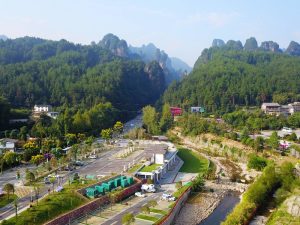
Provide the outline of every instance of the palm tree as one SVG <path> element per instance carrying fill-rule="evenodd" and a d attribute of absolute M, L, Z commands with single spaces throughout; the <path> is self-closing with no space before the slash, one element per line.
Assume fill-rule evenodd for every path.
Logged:
<path fill-rule="evenodd" d="M 14 190 L 14 185 L 10 183 L 6 183 L 8 184 L 5 184 L 3 190 L 7 193 L 8 197 L 8 199 L 9 199 L 11 191 L 14 195 L 15 188 Z"/>

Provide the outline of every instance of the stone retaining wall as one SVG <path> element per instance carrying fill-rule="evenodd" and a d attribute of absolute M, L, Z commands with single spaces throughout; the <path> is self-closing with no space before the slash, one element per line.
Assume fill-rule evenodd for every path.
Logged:
<path fill-rule="evenodd" d="M 159 222 L 155 223 L 157 225 L 169 225 L 173 224 L 173 222 L 175 218 L 179 213 L 184 204 L 188 198 L 191 191 L 191 187 L 190 187 L 178 198 L 173 207 L 166 216 L 162 218 Z"/>

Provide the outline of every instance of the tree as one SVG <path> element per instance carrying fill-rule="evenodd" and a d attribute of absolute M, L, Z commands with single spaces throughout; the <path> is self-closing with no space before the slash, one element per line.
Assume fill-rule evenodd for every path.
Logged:
<path fill-rule="evenodd" d="M 201 191 L 203 188 L 205 184 L 205 182 L 202 175 L 200 173 L 199 176 L 198 174 L 196 178 L 195 176 L 195 178 L 192 182 L 192 190 L 196 192 Z"/>
<path fill-rule="evenodd" d="M 273 148 L 271 149 L 277 149 L 279 145 L 279 137 L 276 131 L 274 131 L 271 135 L 269 139 L 268 140 L 269 145 Z"/>
<path fill-rule="evenodd" d="M 40 192 L 40 188 L 41 188 L 39 183 L 35 183 L 37 182 L 33 183 L 33 187 L 35 194 L 35 195 L 37 202 L 37 206 L 38 204 L 38 200 Z"/>
<path fill-rule="evenodd" d="M 31 163 L 35 164 L 37 166 L 42 162 L 44 161 L 44 156 L 40 154 L 41 155 L 32 156 L 31 161 Z"/>
<path fill-rule="evenodd" d="M 149 106 L 144 107 L 143 110 L 143 122 L 145 125 L 147 129 L 147 132 L 151 134 L 159 134 L 160 130 L 159 131 L 158 118 L 158 114 L 155 109 L 155 108 L 148 105 Z"/>
<path fill-rule="evenodd" d="M 264 148 L 264 142 L 265 142 L 263 137 L 259 136 L 254 140 L 254 147 L 257 152 L 262 151 Z"/>
<path fill-rule="evenodd" d="M 241 133 L 241 140 L 244 141 L 242 140 L 247 140 L 249 137 L 250 132 L 249 131 L 248 127 L 244 127 Z"/>
<path fill-rule="evenodd" d="M 267 165 L 267 160 L 265 158 L 257 156 L 258 155 L 252 154 L 249 156 L 249 160 L 247 166 L 249 167 L 247 168 L 254 169 L 260 171 L 262 171 Z"/>
<path fill-rule="evenodd" d="M 28 170 L 26 170 L 25 174 L 25 178 L 27 182 L 31 183 L 35 181 L 35 177 L 34 173 Z"/>
<path fill-rule="evenodd" d="M 158 204 L 156 200 L 151 200 L 146 204 L 150 207 L 154 207 Z"/>
<path fill-rule="evenodd" d="M 54 194 L 54 187 L 56 179 L 55 177 L 51 177 L 49 180 L 49 181 L 52 185 L 53 192 Z"/>
<path fill-rule="evenodd" d="M 3 158 L 3 154 L 1 154 L 0 157 L 0 161 L 1 175 L 3 172 L 3 168 L 5 161 L 4 156 Z"/>
<path fill-rule="evenodd" d="M 111 140 L 113 130 L 110 128 L 106 129 L 102 129 L 101 132 L 101 136 L 104 140 L 105 138 L 106 143 L 110 138 Z"/>
<path fill-rule="evenodd" d="M 289 137 L 288 139 L 291 141 L 297 141 L 298 140 L 297 136 L 295 132 L 293 132 Z"/>
<path fill-rule="evenodd" d="M 14 185 L 10 183 L 6 183 L 3 188 L 3 189 L 7 194 L 9 200 L 10 195 L 11 191 L 13 194 L 15 190 L 14 187 Z"/>
<path fill-rule="evenodd" d="M 77 139 L 76 134 L 70 133 L 69 133 L 65 135 L 65 138 L 67 142 L 67 145 L 70 146 L 76 143 L 77 143 Z"/>
<path fill-rule="evenodd" d="M 118 121 L 114 124 L 113 131 L 114 129 L 114 133 L 115 131 L 117 135 L 121 134 L 123 132 L 123 128 L 124 126 L 122 122 Z"/>
<path fill-rule="evenodd" d="M 16 198 L 14 201 L 15 214 L 16 220 L 17 222 L 18 216 L 18 202 Z"/>
<path fill-rule="evenodd" d="M 3 157 L 4 161 L 6 162 L 9 167 L 16 162 L 17 158 L 17 154 L 13 152 L 8 151 L 8 152 L 5 153 Z"/>
<path fill-rule="evenodd" d="M 130 225 L 130 224 L 134 223 L 135 219 L 133 214 L 131 213 L 126 213 L 122 218 L 122 224 L 126 225 Z"/>
<path fill-rule="evenodd" d="M 78 144 L 74 144 L 69 150 L 68 153 L 67 153 L 71 160 L 72 160 L 76 161 L 77 159 L 78 152 L 79 148 L 79 145 Z"/>
<path fill-rule="evenodd" d="M 150 213 L 150 209 L 148 205 L 145 205 L 141 207 L 141 211 L 145 214 L 149 214 Z"/>
<path fill-rule="evenodd" d="M 178 181 L 175 186 L 178 190 L 179 189 L 182 187 L 182 181 Z"/>
<path fill-rule="evenodd" d="M 282 185 L 283 188 L 288 191 L 291 191 L 293 187 L 293 183 L 295 179 L 294 168 L 293 164 L 289 162 L 283 162 L 280 168 L 280 177 Z"/>
<path fill-rule="evenodd" d="M 164 104 L 162 112 L 162 117 L 161 115 L 160 123 L 159 123 L 161 131 L 165 132 L 171 127 L 173 122 L 173 118 L 171 113 L 170 106 L 169 104 Z"/>
<path fill-rule="evenodd" d="M 52 157 L 50 160 L 50 165 L 54 168 L 56 168 L 58 166 L 58 162 L 56 158 L 57 157 Z"/>
<path fill-rule="evenodd" d="M 26 141 L 27 139 L 28 130 L 27 126 L 22 126 L 20 129 L 19 136 L 21 140 Z"/>

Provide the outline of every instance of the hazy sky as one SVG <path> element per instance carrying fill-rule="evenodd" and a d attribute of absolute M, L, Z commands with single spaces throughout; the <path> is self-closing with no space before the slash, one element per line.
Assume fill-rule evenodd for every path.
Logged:
<path fill-rule="evenodd" d="M 113 33 L 126 40 L 129 45 L 138 46 L 151 42 L 171 56 L 179 57 L 192 66 L 203 49 L 210 46 L 213 38 L 220 38 L 226 41 L 230 39 L 240 40 L 244 43 L 246 38 L 252 36 L 256 37 L 258 42 L 266 40 L 273 40 L 279 43 L 281 48 L 286 48 L 291 39 L 300 42 L 300 0 L 194 0 L 90 0 L 0 0 L 0 33 L 12 38 L 24 36 L 33 36 L 57 40 L 64 38 L 72 42 L 88 44 L 92 41 L 98 42 L 106 33 Z"/>

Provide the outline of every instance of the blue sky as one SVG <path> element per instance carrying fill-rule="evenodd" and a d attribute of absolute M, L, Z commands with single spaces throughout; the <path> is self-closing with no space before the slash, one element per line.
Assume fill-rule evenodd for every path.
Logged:
<path fill-rule="evenodd" d="M 24 36 L 33 36 L 56 40 L 63 38 L 76 43 L 88 44 L 92 41 L 98 42 L 106 33 L 114 33 L 134 46 L 140 46 L 151 42 L 161 49 L 166 51 L 169 55 L 179 57 L 192 66 L 205 47 L 209 47 L 214 38 L 220 38 L 226 41 L 230 39 L 240 40 L 244 43 L 246 38 L 252 36 L 256 37 L 258 42 L 272 40 L 278 42 L 281 48 L 286 48 L 291 40 L 300 41 L 300 0 L 254 0 L 250 1 L 242 0 L 140 0 L 8 0 L 0 0 L 0 33 L 12 38 Z"/>

